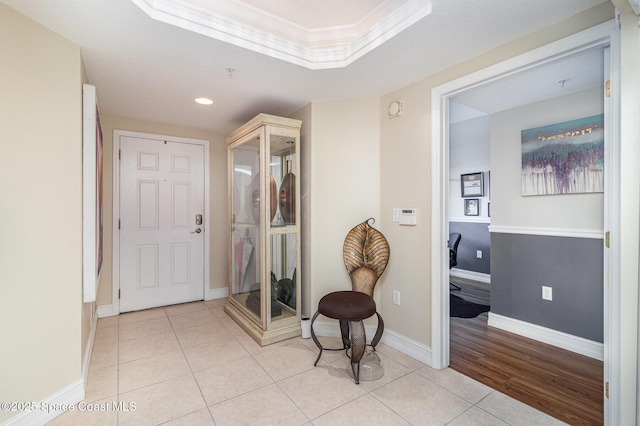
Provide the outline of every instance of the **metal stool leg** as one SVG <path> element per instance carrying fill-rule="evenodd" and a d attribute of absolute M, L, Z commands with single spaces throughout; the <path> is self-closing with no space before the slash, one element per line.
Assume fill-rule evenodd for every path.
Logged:
<path fill-rule="evenodd" d="M 360 361 L 364 354 L 366 346 L 366 335 L 363 321 L 354 321 L 349 323 L 351 330 L 351 365 L 354 375 L 355 383 L 359 384 Z"/>
<path fill-rule="evenodd" d="M 379 342 L 382 336 L 384 329 L 384 322 L 382 318 L 378 312 L 376 312 L 377 318 L 378 320 L 378 324 L 376 332 L 371 342 L 371 346 L 375 352 L 375 348 Z"/>

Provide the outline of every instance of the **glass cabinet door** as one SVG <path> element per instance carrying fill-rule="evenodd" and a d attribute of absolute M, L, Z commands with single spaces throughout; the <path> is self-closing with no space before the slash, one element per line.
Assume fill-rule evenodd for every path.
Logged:
<path fill-rule="evenodd" d="M 257 321 L 261 323 L 261 290 L 260 239 L 262 234 L 260 224 L 260 133 L 249 136 L 248 141 L 230 150 L 230 158 L 232 174 L 230 187 L 231 193 L 231 212 L 232 230 L 231 279 L 230 294 L 239 304 L 248 308 L 248 312 L 255 316 Z"/>
<path fill-rule="evenodd" d="M 276 322 L 296 317 L 299 303 L 298 299 L 297 282 L 298 278 L 296 272 L 298 257 L 298 249 L 296 215 L 298 202 L 296 192 L 297 181 L 296 168 L 296 162 L 297 136 L 281 129 L 270 129 L 267 137 L 270 159 L 269 166 L 271 175 L 278 189 L 270 191 L 271 196 L 276 195 L 276 202 L 271 201 L 271 205 L 277 207 L 272 215 L 269 229 L 270 239 L 268 259 L 270 259 L 270 276 L 272 285 L 272 303 L 277 305 L 278 315 L 272 315 L 271 320 L 273 326 L 277 328 Z"/>

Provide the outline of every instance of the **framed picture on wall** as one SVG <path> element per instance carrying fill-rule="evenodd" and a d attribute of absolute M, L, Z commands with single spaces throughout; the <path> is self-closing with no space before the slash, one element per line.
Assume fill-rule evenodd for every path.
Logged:
<path fill-rule="evenodd" d="M 478 216 L 479 214 L 479 199 L 473 199 L 469 198 L 471 199 L 466 199 L 464 200 L 465 204 L 464 213 L 467 216 Z"/>
<path fill-rule="evenodd" d="M 477 173 L 461 174 L 461 196 L 464 197 L 480 197 L 484 196 L 484 176 L 483 172 L 475 172 Z"/>

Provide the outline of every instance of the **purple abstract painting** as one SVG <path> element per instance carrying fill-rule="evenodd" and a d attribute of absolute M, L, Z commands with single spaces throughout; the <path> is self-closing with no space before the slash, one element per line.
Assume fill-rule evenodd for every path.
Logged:
<path fill-rule="evenodd" d="M 522 196 L 541 195 L 591 193 L 604 192 L 604 114 L 546 126 L 522 130 Z"/>

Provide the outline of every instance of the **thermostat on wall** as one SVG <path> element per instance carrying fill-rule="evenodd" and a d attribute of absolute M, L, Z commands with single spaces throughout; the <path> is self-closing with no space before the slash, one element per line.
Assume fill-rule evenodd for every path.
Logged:
<path fill-rule="evenodd" d="M 398 221 L 400 225 L 416 225 L 417 221 L 416 216 L 416 209 L 401 208 L 403 209 L 399 209 L 398 216 Z"/>

